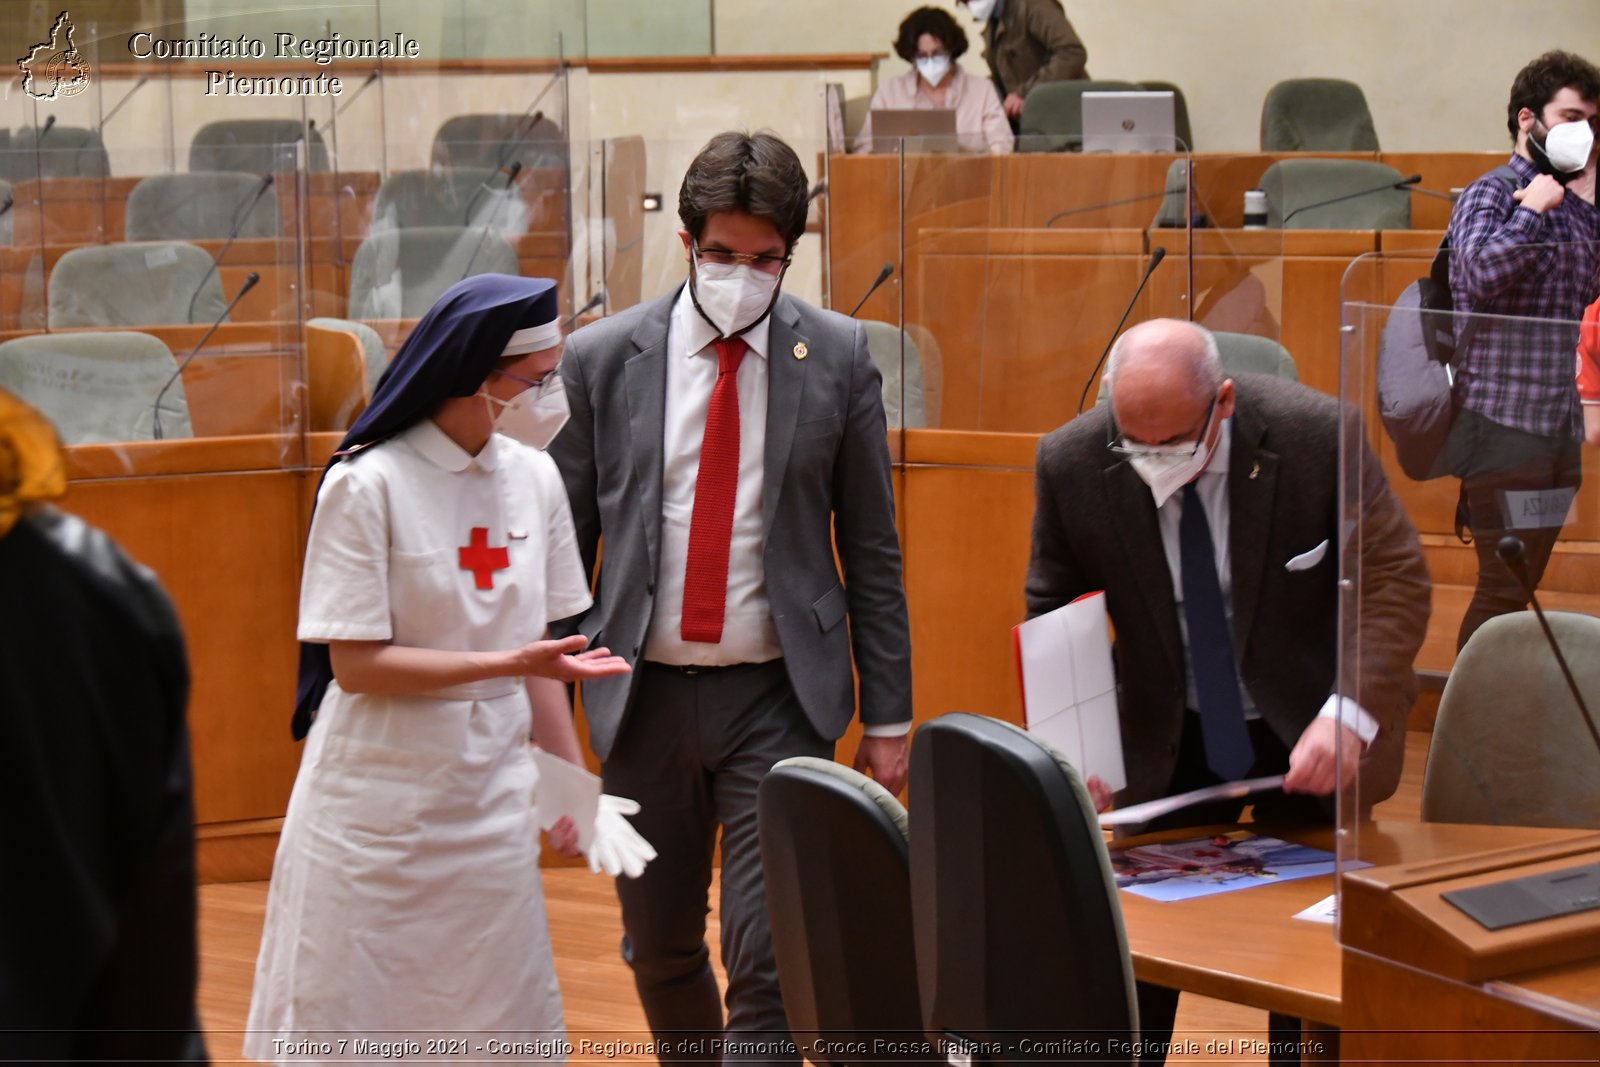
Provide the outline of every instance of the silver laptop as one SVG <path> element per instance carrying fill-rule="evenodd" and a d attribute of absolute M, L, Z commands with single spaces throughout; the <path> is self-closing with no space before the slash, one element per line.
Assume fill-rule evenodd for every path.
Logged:
<path fill-rule="evenodd" d="M 1184 150 L 1176 144 L 1174 94 L 1170 91 L 1108 91 L 1082 93 L 1083 152 L 1169 152 Z"/>
<path fill-rule="evenodd" d="M 905 151 L 952 151 L 957 147 L 955 109 L 932 108 L 928 109 L 872 109 L 871 113 L 873 152 L 894 152 L 899 150 L 901 141 L 905 139 Z"/>

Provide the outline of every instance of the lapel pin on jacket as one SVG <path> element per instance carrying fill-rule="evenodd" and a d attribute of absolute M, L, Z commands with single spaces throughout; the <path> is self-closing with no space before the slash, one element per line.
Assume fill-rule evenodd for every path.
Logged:
<path fill-rule="evenodd" d="M 808 354 L 808 346 L 803 342 L 797 342 L 793 348 L 793 355 L 796 360 L 804 360 Z"/>
<path fill-rule="evenodd" d="M 1261 468 L 1259 462 L 1254 462 L 1248 476 L 1248 480 L 1255 481 L 1261 471 Z"/>

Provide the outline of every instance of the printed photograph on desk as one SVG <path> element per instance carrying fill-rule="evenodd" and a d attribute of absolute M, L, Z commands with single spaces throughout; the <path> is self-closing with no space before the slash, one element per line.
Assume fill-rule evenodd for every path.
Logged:
<path fill-rule="evenodd" d="M 1236 832 L 1116 850 L 1110 854 L 1118 887 L 1152 900 L 1165 901 L 1184 900 L 1276 882 L 1332 874 L 1336 858 L 1331 852 L 1243 831 Z"/>

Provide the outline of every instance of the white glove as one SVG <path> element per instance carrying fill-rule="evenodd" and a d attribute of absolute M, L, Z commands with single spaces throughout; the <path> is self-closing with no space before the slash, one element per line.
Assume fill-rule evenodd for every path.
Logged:
<path fill-rule="evenodd" d="M 592 836 L 587 852 L 591 873 L 637 878 L 657 853 L 647 840 L 643 838 L 625 817 L 639 812 L 640 806 L 636 801 L 603 793 L 600 798 Z"/>

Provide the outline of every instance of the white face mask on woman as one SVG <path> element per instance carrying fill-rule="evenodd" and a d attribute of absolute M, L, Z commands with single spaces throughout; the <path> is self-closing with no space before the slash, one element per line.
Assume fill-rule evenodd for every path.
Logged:
<path fill-rule="evenodd" d="M 509 401 L 499 399 L 482 390 L 493 424 L 494 431 L 541 450 L 547 449 L 570 417 L 570 407 L 560 374 L 552 369 L 538 385 L 528 388 Z"/>
<path fill-rule="evenodd" d="M 948 54 L 916 58 L 915 66 L 924 81 L 930 86 L 937 86 L 949 72 L 951 63 Z"/>
<path fill-rule="evenodd" d="M 725 337 L 731 337 L 760 320 L 773 304 L 781 273 L 769 274 L 745 264 L 716 264 L 698 260 L 696 264 L 692 283 L 695 302 L 703 315 Z"/>

